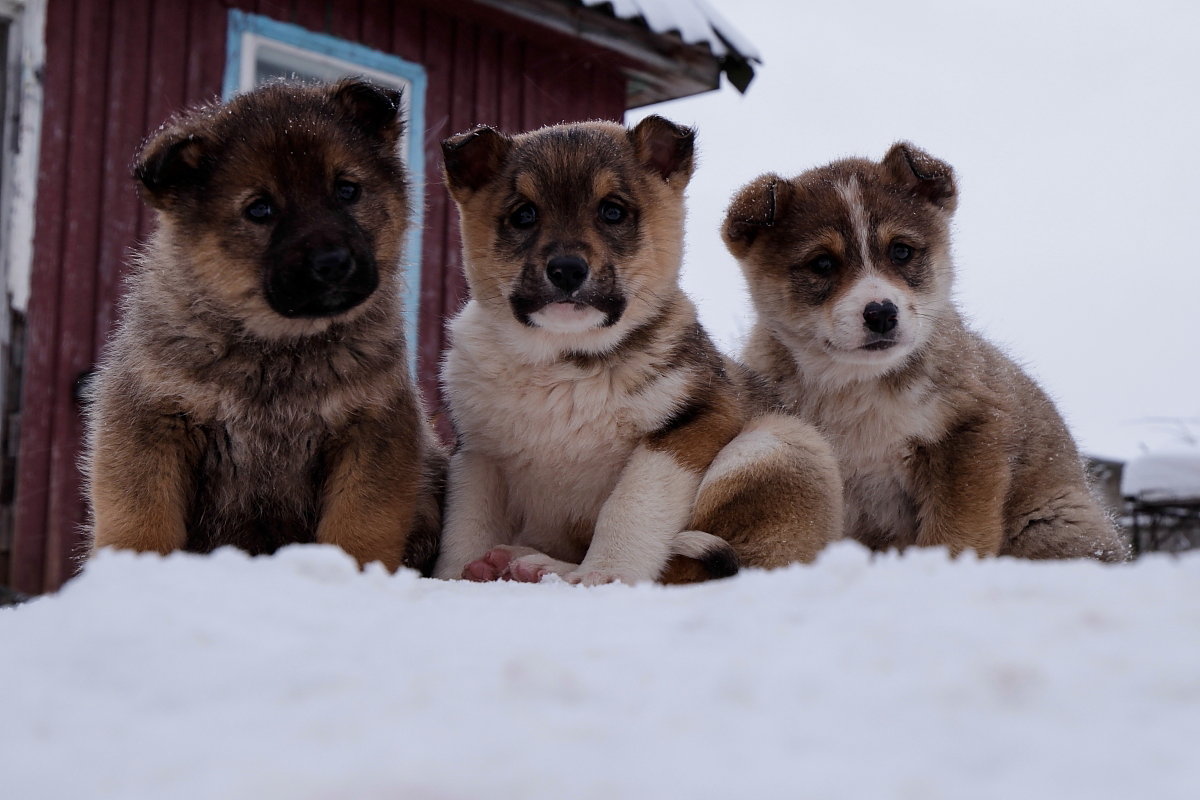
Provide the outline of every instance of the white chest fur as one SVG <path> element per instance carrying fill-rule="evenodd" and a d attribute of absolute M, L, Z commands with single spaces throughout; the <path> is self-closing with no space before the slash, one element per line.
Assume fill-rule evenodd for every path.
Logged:
<path fill-rule="evenodd" d="M 944 425 L 945 411 L 928 385 L 919 384 L 897 392 L 889 392 L 874 381 L 861 381 L 827 392 L 808 386 L 796 400 L 797 410 L 817 425 L 829 439 L 839 460 L 845 487 L 845 518 L 847 534 L 871 543 L 911 544 L 915 539 L 917 519 L 910 461 L 916 444 L 936 440 Z"/>
<path fill-rule="evenodd" d="M 585 370 L 557 358 L 534 364 L 517 356 L 484 316 L 468 306 L 452 324 L 454 346 L 445 359 L 442 374 L 455 420 L 467 448 L 497 465 L 502 475 L 512 543 L 548 550 L 560 547 L 564 534 L 574 534 L 576 553 L 561 553 L 560 557 L 578 559 L 586 549 L 597 516 L 643 434 L 671 412 L 678 390 L 665 385 L 634 391 L 621 369 L 605 365 Z"/>

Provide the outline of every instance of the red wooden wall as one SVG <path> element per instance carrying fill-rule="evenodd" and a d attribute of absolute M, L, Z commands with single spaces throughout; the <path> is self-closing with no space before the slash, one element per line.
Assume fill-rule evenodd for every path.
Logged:
<path fill-rule="evenodd" d="M 445 0 L 434 5 L 411 1 L 341 0 L 50 0 L 46 30 L 47 60 L 32 292 L 27 315 L 27 354 L 24 366 L 11 576 L 6 579 L 14 588 L 33 593 L 55 589 L 73 574 L 85 512 L 77 466 L 82 428 L 74 387 L 79 376 L 94 365 L 112 324 L 129 247 L 146 234 L 151 221 L 137 200 L 128 170 L 139 141 L 177 109 L 218 96 L 226 62 L 226 13 L 231 6 L 361 43 L 423 65 L 428 75 L 425 141 L 426 175 L 419 347 L 419 367 L 428 406 L 437 407 L 436 370 L 443 343 L 443 319 L 457 309 L 464 294 L 455 214 L 440 182 L 440 139 L 483 122 L 514 132 L 554 122 L 596 118 L 620 119 L 625 109 L 626 82 L 615 66 L 593 50 L 573 49 L 571 40 L 547 39 L 534 28 L 479 13 L 466 0 Z"/>

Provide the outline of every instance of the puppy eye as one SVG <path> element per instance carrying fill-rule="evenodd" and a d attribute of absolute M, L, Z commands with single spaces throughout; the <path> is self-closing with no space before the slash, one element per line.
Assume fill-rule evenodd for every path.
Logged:
<path fill-rule="evenodd" d="M 610 201 L 605 201 L 600 204 L 599 211 L 601 217 L 607 224 L 617 224 L 621 222 L 626 218 L 627 214 L 626 210 L 619 205 Z"/>
<path fill-rule="evenodd" d="M 538 213 L 536 207 L 529 203 L 525 203 L 513 211 L 509 218 L 509 222 L 514 228 L 521 229 L 527 229 L 533 226 L 538 220 Z"/>
<path fill-rule="evenodd" d="M 349 181 L 341 180 L 335 183 L 335 193 L 337 198 L 348 205 L 358 200 L 361 194 L 361 187 L 357 184 Z"/>
<path fill-rule="evenodd" d="M 889 249 L 889 255 L 894 264 L 902 265 L 910 261 L 915 253 L 913 248 L 900 242 L 893 242 Z"/>
<path fill-rule="evenodd" d="M 819 276 L 827 276 L 831 274 L 836 267 L 836 262 L 833 257 L 827 254 L 823 254 L 815 257 L 809 261 L 806 265 L 809 270 Z"/>
<path fill-rule="evenodd" d="M 245 209 L 244 214 L 247 219 L 256 223 L 266 223 L 271 221 L 275 214 L 275 208 L 269 199 L 263 198 L 259 198 L 250 203 Z"/>

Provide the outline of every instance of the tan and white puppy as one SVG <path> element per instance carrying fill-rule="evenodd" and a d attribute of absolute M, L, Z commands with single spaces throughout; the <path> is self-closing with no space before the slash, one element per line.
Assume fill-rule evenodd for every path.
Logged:
<path fill-rule="evenodd" d="M 693 131 L 652 116 L 633 129 L 601 122 L 550 127 L 510 138 L 486 126 L 443 142 L 447 184 L 460 209 L 465 269 L 472 298 L 450 324 L 452 342 L 441 373 L 460 445 L 452 459 L 443 545 L 434 575 L 445 578 L 537 580 L 549 571 L 581 583 L 695 580 L 732 574 L 739 565 L 774 566 L 810 559 L 841 530 L 840 481 L 832 451 L 815 430 L 796 418 L 774 413 L 771 393 L 745 369 L 721 356 L 697 321 L 695 307 L 680 289 L 685 188 L 693 170 Z"/>
<path fill-rule="evenodd" d="M 731 202 L 722 235 L 746 274 L 759 318 L 746 351 L 745 362 L 770 380 L 791 407 L 830 436 L 845 479 L 846 533 L 874 548 L 945 544 L 950 550 L 1038 558 L 1094 557 L 1106 560 L 1123 560 L 1127 547 L 1089 489 L 1076 446 L 1050 399 L 1010 359 L 966 326 L 952 301 L 951 218 L 958 199 L 952 168 L 907 143 L 897 143 L 879 163 L 860 159 L 842 160 L 789 179 L 765 174 L 744 187 Z"/>

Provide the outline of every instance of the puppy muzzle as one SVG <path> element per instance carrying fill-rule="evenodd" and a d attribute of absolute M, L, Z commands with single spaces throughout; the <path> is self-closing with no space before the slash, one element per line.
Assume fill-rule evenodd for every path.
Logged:
<path fill-rule="evenodd" d="M 626 305 L 624 294 L 619 288 L 615 268 L 609 264 L 593 269 L 584 258 L 576 255 L 560 255 L 549 259 L 544 266 L 527 263 L 523 268 L 517 284 L 509 298 L 510 307 L 517 320 L 528 327 L 541 327 L 532 316 L 555 304 L 572 307 L 577 310 L 594 309 L 604 315 L 598 327 L 610 327 L 620 320 Z"/>
<path fill-rule="evenodd" d="M 346 312 L 364 302 L 377 289 L 379 282 L 378 269 L 371 258 L 356 255 L 347 247 L 339 245 L 305 250 L 294 263 L 275 270 L 268 270 L 265 295 L 268 303 L 278 314 L 290 318 L 317 318 L 335 316 Z"/>

